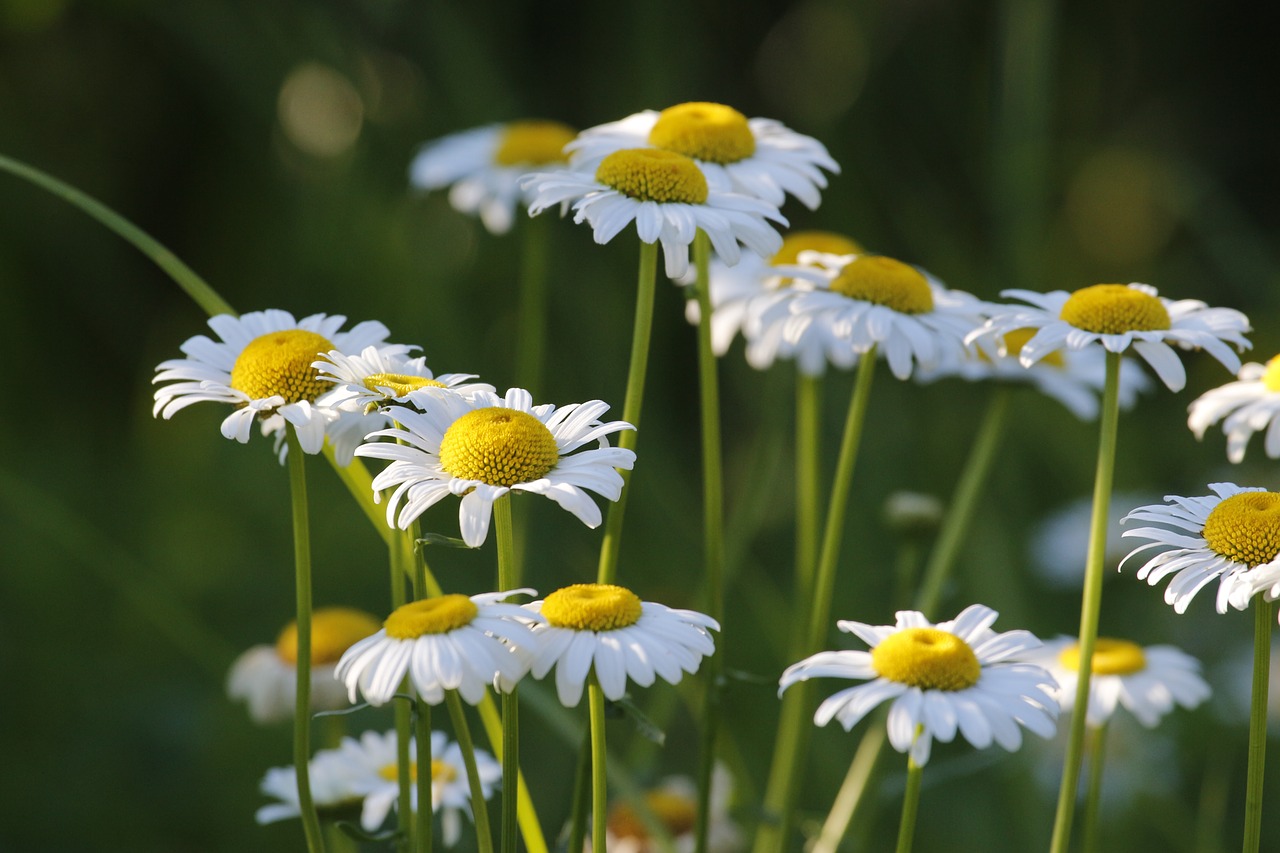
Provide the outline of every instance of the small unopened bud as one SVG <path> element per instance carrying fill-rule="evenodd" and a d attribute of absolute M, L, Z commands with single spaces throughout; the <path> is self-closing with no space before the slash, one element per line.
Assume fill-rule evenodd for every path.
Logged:
<path fill-rule="evenodd" d="M 886 525 L 894 532 L 904 537 L 913 538 L 926 536 L 936 531 L 942 520 L 943 510 L 943 503 L 935 496 L 916 492 L 900 491 L 891 494 L 885 501 L 883 515 Z"/>

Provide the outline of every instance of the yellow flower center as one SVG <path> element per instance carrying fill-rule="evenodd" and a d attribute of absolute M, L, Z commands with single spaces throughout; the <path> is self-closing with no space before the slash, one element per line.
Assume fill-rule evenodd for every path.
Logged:
<path fill-rule="evenodd" d="M 704 204 L 708 196 L 708 188 L 705 176 L 694 161 L 679 153 L 656 149 L 624 149 L 612 153 L 604 158 L 597 169 L 595 177 L 599 181 L 634 199 L 664 203 Z"/>
<path fill-rule="evenodd" d="M 792 231 L 784 237 L 781 247 L 771 260 L 771 265 L 794 265 L 798 263 L 798 256 L 803 251 L 814 251 L 830 254 L 842 255 L 861 254 L 865 251 L 862 246 L 852 239 L 838 233 L 819 230 Z"/>
<path fill-rule="evenodd" d="M 704 161 L 722 164 L 737 162 L 754 154 L 756 145 L 746 117 L 735 109 L 721 104 L 706 102 L 689 102 L 667 108 L 660 113 L 649 135 L 648 141 L 651 145 Z"/>
<path fill-rule="evenodd" d="M 1146 667 L 1144 650 L 1135 643 L 1123 640 L 1098 637 L 1096 641 L 1092 659 L 1091 672 L 1097 675 L 1128 675 L 1143 671 Z M 1079 644 L 1075 643 L 1064 649 L 1059 656 L 1059 661 L 1064 668 L 1079 672 L 1080 654 Z"/>
<path fill-rule="evenodd" d="M 469 625 L 479 612 L 477 606 L 468 596 L 460 594 L 448 594 L 409 603 L 398 608 L 389 615 L 383 624 L 388 637 L 399 639 L 414 639 L 426 634 L 442 634 Z"/>
<path fill-rule="evenodd" d="M 1262 379 L 1263 384 L 1267 391 L 1274 393 L 1280 393 L 1280 354 L 1268 360 Z"/>
<path fill-rule="evenodd" d="M 541 612 L 551 626 L 583 631 L 606 631 L 624 628 L 636 623 L 642 614 L 642 605 L 640 599 L 628 589 L 611 584 L 576 584 L 558 590 L 547 596 L 542 605 Z"/>
<path fill-rule="evenodd" d="M 1006 352 L 1010 358 L 1017 358 L 1023 348 L 1035 334 L 1039 330 L 1031 328 L 1014 330 L 1005 334 L 1003 338 Z M 1040 359 L 1039 364 L 1046 364 L 1059 368 L 1065 368 L 1065 362 L 1061 351 L 1054 351 Z"/>
<path fill-rule="evenodd" d="M 659 821 L 673 838 L 692 832 L 696 821 L 696 803 L 683 796 L 663 790 L 646 791 L 644 799 L 649 812 Z M 635 810 L 627 803 L 619 803 L 610 810 L 607 822 L 608 830 L 615 838 L 645 840 L 649 838 L 648 828 Z"/>
<path fill-rule="evenodd" d="M 316 608 L 312 615 L 311 660 L 313 665 L 336 663 L 350 646 L 360 640 L 377 632 L 379 624 L 375 616 L 356 609 L 341 607 Z M 297 664 L 297 621 L 289 623 L 281 632 L 276 643 L 276 650 L 279 657 L 290 664 Z"/>
<path fill-rule="evenodd" d="M 962 639 L 948 632 L 933 628 L 908 628 L 891 635 L 872 650 L 872 665 L 880 676 L 892 681 L 920 688 L 950 691 L 962 690 L 974 686 L 980 678 L 981 666 L 971 647 Z"/>
<path fill-rule="evenodd" d="M 322 354 L 334 348 L 333 344 L 321 335 L 301 329 L 289 329 L 266 334 L 252 340 L 238 356 L 231 370 L 231 387 L 244 393 L 256 400 L 278 395 L 284 398 L 287 404 L 303 401 L 313 401 L 333 385 L 320 379 L 312 364 Z"/>
<path fill-rule="evenodd" d="M 377 373 L 365 377 L 363 381 L 364 386 L 371 391 L 377 392 L 381 388 L 390 388 L 395 397 L 404 397 L 414 390 L 426 387 L 446 387 L 443 383 L 423 377 L 402 374 L 384 373 Z"/>
<path fill-rule="evenodd" d="M 453 765 L 439 760 L 433 760 L 431 764 L 431 774 L 432 782 L 436 784 L 447 784 L 454 781 L 458 778 L 458 771 Z M 392 763 L 379 768 L 378 773 L 381 778 L 390 781 L 396 781 L 398 777 L 398 764 Z M 417 782 L 417 771 L 416 762 L 409 762 L 409 769 L 410 781 Z"/>
<path fill-rule="evenodd" d="M 506 125 L 494 155 L 494 163 L 501 166 L 538 165 L 568 162 L 562 148 L 577 135 L 573 129 L 563 123 L 546 120 L 515 121 Z"/>
<path fill-rule="evenodd" d="M 1280 493 L 1252 491 L 1240 493 L 1224 499 L 1212 510 L 1206 520 L 1203 535 L 1208 545 L 1214 552 L 1251 568 L 1274 560 L 1280 551 Z"/>
<path fill-rule="evenodd" d="M 906 314 L 926 313 L 933 309 L 933 297 L 927 281 L 921 273 L 911 266 L 886 256 L 870 255 L 859 255 L 847 264 L 829 286 L 830 290 L 852 298 L 881 305 Z"/>
<path fill-rule="evenodd" d="M 1171 322 L 1167 309 L 1158 297 L 1122 284 L 1099 284 L 1076 290 L 1061 308 L 1060 319 L 1080 329 L 1098 334 L 1120 334 L 1133 331 L 1154 331 L 1170 329 Z"/>
<path fill-rule="evenodd" d="M 489 407 L 471 411 L 455 420 L 446 431 L 441 441 L 439 456 L 443 469 L 456 478 L 480 481 L 490 485 L 507 487 L 540 479 L 555 467 L 560 455 L 555 440 L 549 429 L 534 416 L 520 411 L 501 407 Z"/>

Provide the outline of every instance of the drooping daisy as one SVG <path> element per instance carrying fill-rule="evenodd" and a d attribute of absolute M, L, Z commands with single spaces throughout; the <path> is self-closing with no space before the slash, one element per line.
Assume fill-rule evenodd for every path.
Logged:
<path fill-rule="evenodd" d="M 345 316 L 317 314 L 296 321 L 291 313 L 276 309 L 238 316 L 218 315 L 207 322 L 221 340 L 215 341 L 201 334 L 189 339 L 180 348 L 189 357 L 160 363 L 153 383 L 171 383 L 156 389 L 153 414 L 167 419 L 190 404 L 207 401 L 231 404 L 235 409 L 221 422 L 222 435 L 246 444 L 255 420 L 260 421 L 263 434 L 283 433 L 286 421 L 296 429 L 302 450 L 312 455 L 321 451 L 327 426 L 337 415 L 317 405 L 317 399 L 332 387 L 321 379 L 312 362 L 328 351 L 353 353 L 383 342 L 389 333 L 381 322 L 365 321 L 345 332 L 339 331 L 346 320 Z"/>
<path fill-rule="evenodd" d="M 1043 294 L 1025 290 L 1002 290 L 1002 296 L 1024 300 L 1029 306 L 1011 305 L 990 317 L 982 328 L 969 335 L 969 343 L 987 335 L 1000 336 L 1023 329 L 1036 329 L 1035 334 L 1020 349 L 1020 360 L 1025 367 L 1061 349 L 1080 350 L 1099 344 L 1109 352 L 1120 353 L 1132 348 L 1151 368 L 1170 390 L 1179 391 L 1185 384 L 1185 369 L 1171 344 L 1181 349 L 1203 349 L 1233 372 L 1240 368 L 1240 359 L 1228 344 L 1243 352 L 1252 345 L 1243 335 L 1251 330 L 1247 317 L 1234 309 L 1208 307 L 1202 300 L 1170 300 L 1159 296 L 1155 288 L 1145 284 L 1097 284 L 1069 293 L 1061 290 Z"/>
<path fill-rule="evenodd" d="M 898 611 L 896 625 L 879 627 L 852 621 L 837 622 L 839 629 L 856 634 L 870 646 L 870 651 L 845 650 L 821 652 L 788 667 L 781 677 L 779 695 L 794 683 L 822 676 L 870 681 L 838 692 L 820 704 L 813 721 L 821 726 L 836 718 L 847 731 L 883 701 L 893 700 L 887 723 L 889 741 L 900 752 L 907 752 L 918 767 L 927 763 L 933 738 L 949 743 L 958 731 L 975 747 L 984 748 L 994 742 L 1013 752 L 1022 744 L 1020 725 L 1045 738 L 1053 735 L 1059 707 L 1049 692 L 1055 681 L 1043 667 L 1019 661 L 1041 644 L 1031 633 L 1020 630 L 996 634 L 990 627 L 999 614 L 983 605 L 970 605 L 953 620 L 933 625 L 918 611 Z"/>
<path fill-rule="evenodd" d="M 811 137 L 792 131 L 780 122 L 763 118 L 748 119 L 732 107 L 716 103 L 688 102 L 657 111 L 648 110 L 583 131 L 567 146 L 574 169 L 594 169 L 606 157 L 617 150 L 650 147 L 676 152 L 697 161 L 712 188 L 752 196 L 780 208 L 788 195 L 794 196 L 812 211 L 818 207 L 828 182 L 822 170 L 837 174 L 841 171 L 824 146 Z"/>
<path fill-rule="evenodd" d="M 411 163 L 410 182 L 414 187 L 428 191 L 449 187 L 449 202 L 457 211 L 470 215 L 478 214 L 485 227 L 495 235 L 505 234 L 512 226 L 517 205 L 527 205 L 532 198 L 520 189 L 520 179 L 528 173 L 568 162 L 563 147 L 575 137 L 575 130 L 559 122 L 546 120 L 526 120 L 484 126 L 452 134 L 424 145 Z"/>
<path fill-rule="evenodd" d="M 504 398 L 479 390 L 469 398 L 429 387 L 410 394 L 411 400 L 422 411 L 392 406 L 385 412 L 401 426 L 372 433 L 367 438 L 392 438 L 402 443 L 376 442 L 362 445 L 354 452 L 359 456 L 388 460 L 392 463 L 373 479 L 376 498 L 383 489 L 394 488 L 388 507 L 388 524 L 395 526 L 405 529 L 424 511 L 449 494 L 462 496 L 459 513 L 462 538 L 470 547 L 480 547 L 487 537 L 494 501 L 511 491 L 543 494 L 593 528 L 601 524 L 601 512 L 587 493 L 588 489 L 616 502 L 624 482 L 616 469 L 632 469 L 636 455 L 631 450 L 608 446 L 607 435 L 633 427 L 622 421 L 602 422 L 597 419 L 609 409 L 601 400 L 564 406 L 534 405 L 528 391 L 510 388 Z M 579 450 L 594 441 L 594 449 Z"/>
<path fill-rule="evenodd" d="M 1137 577 L 1155 585 L 1172 573 L 1174 577 L 1163 597 L 1179 613 L 1184 613 L 1198 591 L 1216 578 L 1219 582 L 1216 604 L 1219 613 L 1225 613 L 1228 605 L 1243 611 L 1255 593 L 1265 590 L 1270 600 L 1280 595 L 1280 494 L 1257 488 L 1244 488 L 1226 482 L 1208 485 L 1215 494 L 1196 497 L 1165 496 L 1168 503 L 1137 507 L 1124 518 L 1163 525 L 1126 530 L 1122 536 L 1152 540 L 1130 552 L 1120 566 L 1142 553 L 1155 548 L 1164 549 L 1147 560 L 1137 572 Z"/>
<path fill-rule="evenodd" d="M 476 376 L 469 374 L 443 374 L 437 377 L 426 365 L 424 357 L 409 358 L 408 353 L 414 348 L 400 344 L 380 347 L 367 347 L 358 355 L 346 355 L 336 350 L 328 353 L 313 365 L 320 373 L 320 380 L 334 382 L 335 387 L 320 398 L 318 404 L 338 411 L 337 420 L 329 427 L 328 434 L 338 465 L 345 466 L 351 462 L 355 449 L 369 432 L 390 426 L 393 421 L 378 408 L 395 403 L 407 403 L 410 392 L 427 387 L 444 388 L 466 396 L 478 391 L 494 392 L 492 384 L 468 382 Z"/>
<path fill-rule="evenodd" d="M 1176 706 L 1193 709 L 1210 696 L 1210 687 L 1200 674 L 1200 661 L 1171 645 L 1141 646 L 1126 640 L 1100 637 L 1096 640 L 1092 662 L 1087 719 L 1088 726 L 1099 727 L 1109 722 L 1118 705 L 1127 709 L 1144 727 L 1153 728 Z M 1069 712 L 1074 704 L 1080 665 L 1079 643 L 1075 638 L 1064 637 L 1048 641 L 1031 660 L 1045 667 L 1059 684 L 1053 694 L 1064 713 Z"/>
<path fill-rule="evenodd" d="M 693 780 L 686 776 L 669 776 L 643 794 L 644 806 L 669 834 L 678 853 L 693 853 L 696 839 L 694 833 L 697 815 L 697 790 Z M 732 791 L 732 778 L 722 765 L 716 765 L 712 775 L 706 849 L 711 853 L 734 853 L 744 847 L 745 835 L 727 812 Z M 609 808 L 606 833 L 608 853 L 656 853 L 661 848 L 656 844 L 644 819 L 635 807 L 625 801 L 615 803 Z"/>
<path fill-rule="evenodd" d="M 254 645 L 235 660 L 228 676 L 227 691 L 231 699 L 246 701 L 251 719 L 259 723 L 268 723 L 292 719 L 295 710 L 297 645 L 297 622 L 290 622 L 280 633 L 275 645 Z M 374 616 L 359 610 L 343 607 L 317 608 L 311 615 L 311 707 L 313 711 L 337 710 L 348 705 L 345 687 L 334 676 L 334 670 L 343 653 L 354 643 L 378 630 L 379 624 Z"/>
<path fill-rule="evenodd" d="M 1264 451 L 1268 458 L 1280 458 L 1280 356 L 1274 356 L 1266 364 L 1246 363 L 1240 369 L 1235 380 L 1203 394 L 1190 405 L 1188 425 L 1199 441 L 1208 427 L 1222 421 L 1223 431 L 1227 438 L 1227 455 L 1230 462 L 1239 463 L 1243 460 L 1247 444 L 1255 432 L 1265 432 Z"/>
<path fill-rule="evenodd" d="M 915 267 L 882 255 L 839 255 L 801 251 L 798 266 L 783 269 L 814 282 L 812 291 L 794 287 L 758 318 L 760 336 L 775 335 L 793 347 L 819 323 L 841 339 L 858 356 L 874 349 L 885 358 L 895 378 L 908 379 L 915 367 L 935 367 L 966 358 L 964 337 L 981 324 L 983 303 L 968 293 L 952 289 Z"/>
<path fill-rule="evenodd" d="M 768 220 L 787 225 L 775 206 L 748 196 L 712 189 L 696 161 L 675 152 L 649 148 L 617 150 L 605 157 L 592 172 L 564 170 L 531 174 L 521 182 L 532 197 L 529 213 L 535 216 L 550 207 L 572 202 L 575 222 L 591 224 L 596 244 L 607 243 L 633 221 L 641 242 L 662 244 L 667 277 L 678 278 L 688 270 L 689 247 L 700 229 L 727 264 L 737 263 L 741 255 L 739 242 L 760 256 L 772 255 L 779 247 L 782 239 Z"/>
<path fill-rule="evenodd" d="M 448 594 L 404 604 L 390 614 L 379 631 L 353 644 L 340 658 L 334 676 L 346 685 L 350 700 L 354 703 L 358 691 L 371 705 L 380 706 L 392 698 L 407 674 L 418 696 L 432 706 L 444 701 L 446 690 L 455 690 L 473 706 L 483 698 L 488 685 L 496 683 L 506 691 L 527 672 L 529 652 L 537 643 L 527 624 L 535 620 L 519 605 L 502 603 L 505 598 L 518 593 L 535 594 L 531 588 L 474 595 Z"/>
<path fill-rule="evenodd" d="M 608 584 L 576 584 L 560 589 L 541 600 L 524 605 L 528 611 L 539 614 L 545 620 L 531 627 L 537 641 L 529 669 L 534 678 L 542 679 L 555 666 L 557 694 L 564 707 L 575 707 L 580 700 L 587 676 L 593 672 L 606 698 L 614 701 L 623 697 L 628 679 L 643 687 L 651 686 L 657 676 L 674 685 L 687 673 L 695 674 L 702 658 L 714 654 L 714 643 L 709 630 L 720 630 L 715 619 L 694 611 L 673 609 L 654 602 L 643 602 L 627 588 Z"/>

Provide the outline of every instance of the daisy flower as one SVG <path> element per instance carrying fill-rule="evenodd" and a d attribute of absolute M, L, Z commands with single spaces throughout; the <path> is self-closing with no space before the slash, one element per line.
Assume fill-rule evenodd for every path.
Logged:
<path fill-rule="evenodd" d="M 275 645 L 254 645 L 237 658 L 229 672 L 226 689 L 231 699 L 245 701 L 251 718 L 257 723 L 269 723 L 291 719 L 295 711 L 297 644 L 297 622 L 290 622 L 280 633 Z M 343 653 L 354 643 L 378 630 L 379 624 L 375 616 L 356 609 L 341 607 L 316 608 L 312 615 L 311 656 L 311 707 L 313 711 L 337 710 L 348 706 L 345 687 L 334 677 L 334 670 Z"/>
<path fill-rule="evenodd" d="M 583 131 L 567 147 L 574 169 L 594 169 L 606 157 L 617 150 L 649 147 L 676 152 L 696 160 L 712 188 L 752 196 L 780 208 L 789 194 L 814 211 L 828 182 L 822 170 L 838 174 L 839 167 L 819 141 L 791 130 L 778 121 L 762 118 L 749 119 L 731 107 L 717 103 L 688 102 L 659 111 L 648 110 Z"/>
<path fill-rule="evenodd" d="M 314 314 L 298 321 L 287 311 L 271 310 L 234 316 L 218 315 L 207 322 L 221 340 L 217 342 L 201 334 L 187 340 L 180 348 L 188 358 L 161 362 L 152 383 L 169 383 L 155 390 L 153 414 L 169 419 L 174 413 L 194 403 L 208 401 L 225 403 L 235 407 L 220 425 L 224 437 L 247 443 L 254 420 L 260 421 L 263 434 L 283 434 L 286 422 L 296 429 L 302 450 L 310 455 L 321 452 L 328 424 L 337 416 L 316 402 L 331 386 L 320 378 L 312 363 L 327 351 L 356 352 L 383 342 L 389 333 L 381 322 L 365 321 L 345 332 L 339 331 L 347 319 L 341 315 Z"/>
<path fill-rule="evenodd" d="M 593 529 L 601 523 L 601 511 L 586 493 L 588 489 L 616 502 L 624 482 L 617 469 L 631 469 L 636 455 L 631 450 L 609 446 L 606 435 L 633 427 L 622 420 L 603 423 L 597 419 L 609 409 L 599 400 L 565 406 L 533 405 L 529 391 L 511 388 L 502 399 L 487 391 L 475 391 L 470 398 L 438 389 L 413 391 L 409 398 L 421 411 L 395 406 L 385 411 L 400 427 L 374 431 L 367 438 L 391 438 L 401 443 L 377 442 L 361 445 L 355 455 L 388 460 L 392 463 L 372 480 L 376 499 L 384 489 L 394 488 L 387 510 L 388 524 L 399 527 L 406 530 L 425 510 L 449 494 L 461 496 L 459 515 L 462 537 L 469 547 L 480 547 L 487 537 L 494 501 L 514 490 L 547 496 Z M 596 448 L 579 450 L 594 441 Z"/>
<path fill-rule="evenodd" d="M 714 643 L 709 630 L 720 630 L 717 621 L 694 611 L 673 609 L 655 602 L 643 602 L 627 588 L 608 584 L 577 584 L 560 589 L 543 599 L 524 605 L 529 612 L 539 614 L 543 621 L 531 627 L 537 641 L 530 664 L 530 673 L 540 680 L 555 666 L 557 695 L 564 706 L 573 708 L 579 703 L 587 676 L 593 671 L 606 699 L 617 701 L 624 695 L 628 679 L 645 688 L 653 684 L 657 676 L 674 685 L 687 673 L 697 673 L 701 659 L 714 653 Z"/>
<path fill-rule="evenodd" d="M 1280 494 L 1257 488 L 1243 488 L 1226 482 L 1208 485 L 1215 494 L 1197 497 L 1166 496 L 1167 503 L 1142 506 L 1131 511 L 1124 519 L 1156 523 L 1161 527 L 1145 527 L 1125 531 L 1123 536 L 1151 540 L 1128 554 L 1120 565 L 1153 548 L 1163 549 L 1143 563 L 1136 576 L 1154 586 L 1170 574 L 1175 574 L 1163 597 L 1179 613 L 1184 613 L 1198 591 L 1216 578 L 1219 583 L 1216 606 L 1219 613 L 1226 612 L 1228 604 L 1239 610 L 1246 609 L 1253 594 L 1266 589 L 1268 600 L 1280 595 Z"/>
<path fill-rule="evenodd" d="M 1255 432 L 1265 431 L 1264 451 L 1268 458 L 1280 458 L 1280 398 L 1280 356 L 1275 356 L 1265 364 L 1247 363 L 1240 368 L 1236 380 L 1205 393 L 1190 404 L 1188 426 L 1200 441 L 1208 427 L 1222 421 L 1227 441 L 1227 455 L 1230 462 L 1238 464 L 1243 460 L 1247 444 Z"/>
<path fill-rule="evenodd" d="M 1099 342 L 1108 352 L 1121 353 L 1132 348 L 1151 368 L 1171 391 L 1180 391 L 1185 384 L 1185 369 L 1171 344 L 1181 349 L 1203 349 L 1233 372 L 1241 367 L 1239 358 L 1228 344 L 1243 352 L 1252 345 L 1243 335 L 1251 330 L 1247 317 L 1234 309 L 1208 307 L 1204 302 L 1189 299 L 1173 301 L 1159 296 L 1155 288 L 1145 284 L 1097 284 L 1069 293 L 1061 290 L 1043 294 L 1025 290 L 1005 290 L 1001 295 L 1029 302 L 1029 306 L 1011 305 L 988 319 L 983 327 L 969 335 L 969 343 L 988 335 L 1001 336 L 1020 329 L 1035 329 L 1035 334 L 1020 348 L 1020 362 L 1026 367 L 1061 349 L 1081 350 Z"/>
<path fill-rule="evenodd" d="M 318 403 L 340 413 L 327 430 L 337 463 L 344 467 L 352 461 L 355 449 L 369 432 L 392 425 L 392 419 L 377 409 L 392 403 L 408 403 L 410 392 L 428 387 L 443 388 L 466 396 L 481 390 L 492 393 L 493 385 L 469 382 L 475 374 L 444 374 L 437 376 L 426 366 L 424 357 L 409 358 L 408 354 L 414 347 L 399 345 L 366 347 L 359 355 L 346 355 L 334 349 L 312 364 L 321 380 L 335 383 L 336 387 L 321 397 Z"/>
<path fill-rule="evenodd" d="M 645 810 L 657 820 L 671 837 L 676 853 L 693 853 L 695 846 L 695 828 L 697 813 L 697 790 L 693 780 L 686 776 L 670 776 L 642 794 Z M 732 793 L 732 779 L 723 766 L 715 765 L 711 784 L 707 847 L 708 853 L 734 853 L 744 847 L 745 839 L 742 831 L 728 814 L 729 799 Z M 608 853 L 656 853 L 661 849 L 652 838 L 649 826 L 636 808 L 626 801 L 613 804 L 608 811 L 606 838 Z"/>
<path fill-rule="evenodd" d="M 536 641 L 527 626 L 534 619 L 519 605 L 501 603 L 508 597 L 517 593 L 536 594 L 530 589 L 472 595 L 450 594 L 411 602 L 392 611 L 379 631 L 355 643 L 341 656 L 334 675 L 347 686 L 349 698 L 354 703 L 358 691 L 371 705 L 380 706 L 392 698 L 407 674 L 418 696 L 430 705 L 440 704 L 445 697 L 444 690 L 456 690 L 473 706 L 483 698 L 490 683 L 508 691 L 527 672 L 527 656 L 522 651 L 534 648 Z"/>
<path fill-rule="evenodd" d="M 1210 696 L 1211 690 L 1200 674 L 1200 662 L 1172 645 L 1142 646 L 1123 639 L 1098 638 L 1094 649 L 1087 715 L 1087 724 L 1095 728 L 1109 723 L 1118 705 L 1125 707 L 1144 727 L 1153 728 L 1176 706 L 1193 709 Z M 1075 638 L 1063 637 L 1049 642 L 1031 660 L 1045 667 L 1059 684 L 1054 694 L 1063 712 L 1071 711 L 1075 699 L 1080 661 L 1079 644 Z"/>
<path fill-rule="evenodd" d="M 870 651 L 843 650 L 818 653 L 787 668 L 781 677 L 779 695 L 791 685 L 817 676 L 870 680 L 865 684 L 841 690 L 820 704 L 813 721 L 821 726 L 836 718 L 847 731 L 883 701 L 893 700 L 886 725 L 890 743 L 920 767 L 928 761 L 933 738 L 949 743 L 959 731 L 974 747 L 985 748 L 994 741 L 1010 752 L 1019 749 L 1022 739 L 1019 724 L 1046 739 L 1054 734 L 1058 707 L 1050 693 L 1055 681 L 1043 667 L 1018 661 L 1042 644 L 1030 632 L 1019 630 L 997 634 L 990 628 L 999 614 L 983 605 L 971 605 L 953 620 L 933 625 L 918 611 L 898 611 L 896 625 L 876 626 L 847 620 L 836 623 L 841 630 L 854 633 L 870 646 Z"/>
<path fill-rule="evenodd" d="M 364 799 L 364 786 L 357 783 L 365 776 L 364 764 L 353 762 L 346 754 L 346 742 L 351 738 L 344 738 L 343 749 L 320 750 L 308 763 L 310 787 L 315 807 L 321 813 L 337 814 L 358 808 Z M 260 792 L 276 801 L 259 808 L 255 815 L 256 822 L 263 825 L 300 816 L 297 776 L 294 766 L 269 768 L 259 785 Z"/>
<path fill-rule="evenodd" d="M 486 229 L 496 235 L 506 234 L 512 226 L 517 206 L 527 205 L 531 199 L 520 187 L 519 180 L 529 172 L 568 162 L 563 147 L 575 137 L 575 130 L 559 122 L 546 120 L 526 120 L 488 125 L 452 134 L 424 145 L 410 165 L 410 184 L 427 192 L 449 187 L 449 202 L 457 211 L 470 215 L 478 214 Z"/>
<path fill-rule="evenodd" d="M 688 270 L 689 247 L 700 229 L 727 264 L 737 263 L 741 255 L 739 242 L 760 256 L 772 255 L 779 247 L 782 239 L 767 220 L 787 224 L 775 206 L 752 197 L 711 189 L 697 162 L 677 152 L 648 148 L 614 150 L 591 172 L 564 170 L 531 174 L 521 184 L 531 194 L 530 215 L 536 215 L 551 206 L 573 203 L 574 222 L 591 224 L 596 244 L 606 244 L 634 220 L 641 242 L 662 244 L 667 277 L 676 279 Z"/>
<path fill-rule="evenodd" d="M 982 302 L 966 292 L 946 288 L 941 282 L 913 266 L 883 255 L 837 255 L 818 252 L 800 252 L 798 266 L 782 268 L 797 277 L 812 280 L 812 289 L 791 288 L 759 316 L 759 336 L 776 336 L 792 347 L 819 325 L 827 329 L 858 357 L 875 348 L 886 360 L 895 378 L 910 378 L 914 367 L 932 368 L 965 359 L 964 337 L 982 322 Z M 851 365 L 856 359 L 851 355 L 845 355 Z M 828 359 L 838 353 L 828 350 Z"/>

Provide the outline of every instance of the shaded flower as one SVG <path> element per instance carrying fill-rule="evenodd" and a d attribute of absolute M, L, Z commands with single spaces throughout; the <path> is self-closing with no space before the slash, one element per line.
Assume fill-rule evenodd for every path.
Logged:
<path fill-rule="evenodd" d="M 695 827 L 697 815 L 697 790 L 693 780 L 686 776 L 671 776 L 662 780 L 659 785 L 642 793 L 644 807 L 671 837 L 676 853 L 693 853 L 695 846 Z M 723 766 L 715 765 L 711 783 L 707 839 L 707 853 L 734 853 L 745 846 L 744 834 L 728 813 L 732 782 L 731 776 Z M 628 801 L 613 803 L 608 812 L 606 835 L 607 853 L 656 853 L 660 848 L 652 839 L 650 829 L 638 810 Z"/>
<path fill-rule="evenodd" d="M 1227 457 L 1233 464 L 1243 461 L 1247 444 L 1255 432 L 1265 432 L 1264 451 L 1268 458 L 1280 458 L 1280 356 L 1275 356 L 1265 364 L 1247 363 L 1240 368 L 1236 380 L 1204 393 L 1189 406 L 1188 426 L 1199 441 L 1208 427 L 1222 421 L 1223 431 L 1227 438 Z"/>

